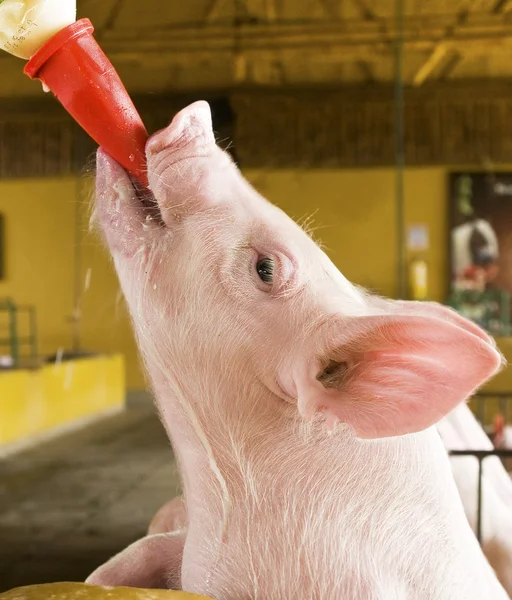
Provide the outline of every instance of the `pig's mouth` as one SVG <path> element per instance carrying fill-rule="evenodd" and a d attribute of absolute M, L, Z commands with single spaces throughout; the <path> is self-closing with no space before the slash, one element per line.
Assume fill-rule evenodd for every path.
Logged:
<path fill-rule="evenodd" d="M 130 176 L 131 181 L 137 201 L 145 216 L 155 224 L 165 228 L 165 225 L 159 205 L 152 191 L 146 188 L 143 188 L 134 178 Z"/>

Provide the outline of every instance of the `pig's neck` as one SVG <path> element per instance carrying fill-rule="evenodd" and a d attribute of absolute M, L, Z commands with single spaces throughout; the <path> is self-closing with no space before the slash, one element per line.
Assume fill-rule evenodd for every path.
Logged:
<path fill-rule="evenodd" d="M 261 387 L 243 395 L 218 387 L 209 395 L 201 385 L 182 396 L 169 390 L 159 405 L 169 407 L 161 415 L 173 442 L 182 474 L 189 518 L 189 530 L 182 574 L 190 590 L 221 598 L 256 597 L 258 585 L 262 598 L 286 597 L 286 590 L 279 587 L 279 577 L 300 582 L 306 592 L 296 598 L 333 598 L 332 586 L 356 599 L 380 590 L 384 594 L 371 597 L 407 598 L 422 586 L 430 586 L 432 593 L 421 598 L 483 598 L 494 582 L 466 520 L 454 483 L 446 453 L 435 429 L 397 439 L 364 442 L 342 433 L 329 435 L 317 425 L 300 425 L 294 417 L 294 410 Z M 447 589 L 464 588 L 469 594 L 458 596 L 443 595 L 440 581 Z M 285 560 L 284 572 L 269 581 L 268 571 Z M 377 581 L 381 572 L 391 573 L 389 585 Z M 318 565 L 322 565 L 325 581 L 318 574 Z M 264 591 L 258 582 L 266 581 Z M 224 594 L 223 588 L 236 591 Z"/>

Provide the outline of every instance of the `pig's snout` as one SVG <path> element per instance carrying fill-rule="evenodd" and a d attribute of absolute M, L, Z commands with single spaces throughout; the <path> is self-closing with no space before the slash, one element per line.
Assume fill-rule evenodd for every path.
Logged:
<path fill-rule="evenodd" d="M 234 170 L 234 166 L 230 158 L 216 145 L 212 127 L 211 113 L 208 103 L 200 101 L 193 104 L 179 113 L 167 128 L 154 135 L 149 141 L 146 148 L 148 163 L 148 176 L 151 189 L 157 200 L 163 220 L 170 228 L 184 217 L 190 216 L 214 206 L 226 204 Z"/>
<path fill-rule="evenodd" d="M 210 153 L 216 149 L 215 138 L 213 134 L 211 112 L 207 102 L 198 101 L 176 115 L 169 126 L 151 137 L 146 146 L 149 180 L 151 189 L 160 202 L 164 210 L 171 205 L 175 207 L 182 206 L 195 195 L 200 187 L 202 177 L 200 160 L 209 157 Z"/>
<path fill-rule="evenodd" d="M 191 157 L 190 150 L 195 151 L 201 147 L 205 148 L 215 143 L 215 137 L 213 133 L 211 112 L 208 103 L 204 101 L 198 101 L 189 106 L 175 116 L 169 126 L 153 135 L 146 144 L 146 152 L 149 160 L 153 162 L 154 166 L 158 166 L 160 159 L 165 152 L 171 151 L 182 158 Z"/>

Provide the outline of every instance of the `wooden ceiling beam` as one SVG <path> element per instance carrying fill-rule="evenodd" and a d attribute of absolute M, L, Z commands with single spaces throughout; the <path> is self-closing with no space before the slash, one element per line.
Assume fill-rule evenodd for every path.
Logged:
<path fill-rule="evenodd" d="M 242 48 L 240 49 L 226 48 L 215 51 L 210 48 L 146 48 L 142 51 L 134 47 L 130 53 L 122 50 L 108 52 L 108 56 L 116 66 L 131 65 L 135 68 L 145 68 L 153 70 L 165 70 L 174 65 L 183 65 L 185 69 L 196 68 L 200 69 L 205 65 L 222 69 L 230 68 L 235 58 L 239 63 L 258 64 L 279 61 L 285 64 L 310 64 L 312 59 L 333 65 L 366 63 L 370 66 L 391 60 L 392 52 L 385 44 L 377 46 L 352 46 L 349 51 L 345 46 L 330 45 L 325 47 L 313 47 L 303 46 L 290 48 L 274 47 Z M 431 64 L 438 72 L 442 72 L 455 54 L 464 55 L 465 58 L 477 57 L 485 53 L 490 55 L 497 53 L 503 54 L 512 53 L 512 39 L 499 45 L 493 40 L 489 40 L 484 44 L 467 48 L 463 45 L 450 45 L 444 60 L 435 65 Z M 416 43 L 405 50 L 429 52 L 432 48 L 432 44 L 422 44 Z M 423 86 L 429 79 L 423 78 Z"/>
<path fill-rule="evenodd" d="M 452 49 L 451 53 L 440 69 L 437 77 L 438 81 L 444 81 L 448 79 L 453 73 L 461 61 L 463 56 L 457 51 Z"/>
<path fill-rule="evenodd" d="M 457 33 L 457 29 L 467 24 L 469 19 L 470 14 L 475 4 L 475 0 L 467 0 L 457 13 L 455 22 L 446 28 L 442 40 L 434 47 L 426 60 L 413 77 L 412 82 L 413 86 L 419 86 L 423 84 L 442 63 L 451 63 L 450 58 L 454 55 L 454 51 L 447 46 L 446 41 L 453 40 Z M 454 66 L 460 61 L 460 54 L 456 51 L 458 58 Z"/>
<path fill-rule="evenodd" d="M 164 53 L 171 54 L 219 52 L 231 53 L 235 45 L 241 51 L 250 52 L 310 50 L 328 55 L 337 54 L 341 62 L 347 56 L 356 56 L 361 53 L 390 51 L 389 45 L 382 38 L 380 32 L 368 33 L 358 33 L 352 30 L 341 36 L 339 32 L 310 32 L 305 31 L 289 33 L 285 31 L 279 34 L 275 28 L 248 31 L 240 27 L 237 36 L 231 28 L 217 28 L 213 35 L 204 28 L 198 28 L 194 34 L 186 37 L 170 36 L 165 39 L 141 39 L 130 41 L 105 39 L 102 45 L 107 55 L 139 55 Z M 477 35 L 470 32 L 461 32 L 455 37 L 442 44 L 448 48 L 456 48 L 466 52 L 497 50 L 502 46 L 507 48 L 512 40 L 512 28 L 487 33 L 480 31 Z M 430 35 L 406 30 L 404 34 L 404 46 L 409 50 L 416 50 L 435 54 L 430 60 L 437 59 L 439 52 L 434 49 L 440 44 L 438 35 Z"/>
<path fill-rule="evenodd" d="M 510 11 L 512 8 L 510 0 L 496 0 L 496 1 L 491 10 L 491 13 L 496 14 L 502 14 Z"/>
<path fill-rule="evenodd" d="M 268 22 L 255 22 L 248 24 L 239 24 L 236 31 L 246 38 L 294 36 L 329 35 L 340 37 L 377 36 L 381 34 L 384 26 L 390 38 L 396 37 L 396 26 L 393 19 L 381 19 L 377 21 L 370 21 L 363 19 L 354 19 L 335 22 L 331 19 L 307 23 L 276 20 Z M 412 16 L 404 18 L 404 36 L 428 38 L 439 43 L 450 34 L 450 38 L 472 39 L 491 34 L 504 35 L 512 35 L 512 25 L 499 15 L 471 13 L 466 20 L 460 23 L 454 30 L 453 16 L 434 15 Z M 167 41 L 171 36 L 173 40 L 187 42 L 199 35 L 201 39 L 208 38 L 229 38 L 233 36 L 234 29 L 233 25 L 183 23 L 171 26 L 143 28 L 124 28 L 109 32 L 108 41 L 128 44 L 142 40 Z M 214 11 L 207 14 L 208 19 L 217 12 L 220 0 L 212 0 L 210 7 Z"/>
<path fill-rule="evenodd" d="M 415 86 L 421 86 L 434 71 L 446 58 L 449 53 L 449 49 L 446 45 L 440 44 L 434 47 L 434 48 L 426 60 L 418 70 L 413 77 L 412 84 Z"/>

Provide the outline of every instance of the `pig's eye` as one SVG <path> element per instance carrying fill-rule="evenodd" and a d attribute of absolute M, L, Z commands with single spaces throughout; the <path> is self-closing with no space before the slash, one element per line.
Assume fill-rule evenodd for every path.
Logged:
<path fill-rule="evenodd" d="M 256 268 L 258 275 L 263 282 L 269 284 L 273 284 L 274 268 L 274 263 L 273 259 L 269 258 L 262 258 L 256 263 Z"/>

